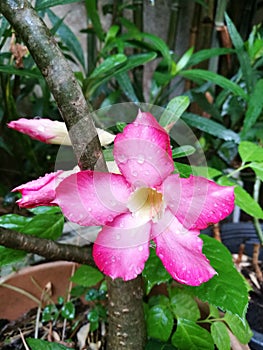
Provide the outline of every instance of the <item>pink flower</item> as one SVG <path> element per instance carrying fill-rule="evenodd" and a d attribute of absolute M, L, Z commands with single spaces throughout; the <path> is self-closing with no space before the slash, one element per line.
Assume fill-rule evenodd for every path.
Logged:
<path fill-rule="evenodd" d="M 20 118 L 20 119 L 9 122 L 7 126 L 20 132 L 28 135 L 32 138 L 40 141 L 45 143 L 56 144 L 71 145 L 71 140 L 70 140 L 66 126 L 64 122 L 55 121 L 45 118 L 36 118 L 32 119 Z M 98 135 L 102 146 L 112 143 L 115 137 L 116 136 L 101 129 L 97 128 Z"/>
<path fill-rule="evenodd" d="M 76 170 L 69 171 L 65 171 L 59 170 L 56 172 L 48 174 L 36 180 L 31 181 L 25 184 L 19 186 L 13 189 L 12 192 L 19 192 L 22 194 L 22 198 L 17 201 L 17 204 L 21 207 L 29 208 L 33 208 L 39 206 L 57 206 L 56 197 L 56 188 L 58 185 L 65 177 L 70 175 L 79 169 L 78 166 Z"/>
<path fill-rule="evenodd" d="M 197 286 L 211 278 L 217 273 L 210 265 L 208 260 L 202 253 L 202 241 L 198 236 L 200 230 L 223 219 L 232 212 L 234 204 L 233 187 L 222 187 L 213 182 L 201 177 L 180 178 L 178 174 L 173 174 L 174 166 L 171 154 L 170 141 L 167 132 L 161 127 L 150 113 L 139 113 L 134 122 L 125 127 L 122 133 L 116 136 L 114 143 L 114 157 L 121 174 L 106 173 L 89 171 L 81 171 L 64 178 L 56 188 L 56 197 L 55 201 L 68 219 L 81 225 L 101 225 L 102 228 L 94 244 L 93 253 L 94 259 L 98 267 L 107 275 L 113 278 L 132 279 L 142 272 L 145 263 L 149 255 L 149 242 L 153 241 L 156 246 L 156 252 L 165 267 L 174 279 L 182 283 Z"/>

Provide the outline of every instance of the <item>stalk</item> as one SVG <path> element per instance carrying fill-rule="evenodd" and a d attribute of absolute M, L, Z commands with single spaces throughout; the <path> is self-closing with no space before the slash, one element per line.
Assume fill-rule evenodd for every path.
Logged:
<path fill-rule="evenodd" d="M 102 171 L 107 171 L 106 165 L 102 153 L 97 133 L 92 119 L 90 114 L 92 110 L 91 106 L 87 104 L 80 87 L 69 65 L 47 27 L 27 0 L 1 0 L 0 5 L 0 11 L 20 35 L 47 82 L 48 86 L 54 97 L 63 118 L 67 126 L 77 160 L 81 169 L 99 169 Z M 145 324 L 143 314 L 143 309 L 141 288 L 141 277 L 127 283 L 123 281 L 114 281 L 108 278 L 109 308 L 111 314 L 115 310 L 122 310 L 122 314 L 121 321 L 130 327 L 125 327 L 126 350 L 140 349 L 144 349 L 145 333 Z M 109 321 L 109 330 L 108 334 L 109 344 L 117 344 L 113 347 L 108 346 L 109 350 L 115 350 L 124 349 L 124 345 L 119 342 L 119 327 L 114 321 L 114 316 L 110 314 Z"/>
<path fill-rule="evenodd" d="M 173 0 L 171 6 L 171 10 L 169 24 L 168 32 L 167 43 L 168 47 L 172 50 L 174 50 L 176 39 L 177 29 L 179 17 L 179 12 L 180 0 Z"/>

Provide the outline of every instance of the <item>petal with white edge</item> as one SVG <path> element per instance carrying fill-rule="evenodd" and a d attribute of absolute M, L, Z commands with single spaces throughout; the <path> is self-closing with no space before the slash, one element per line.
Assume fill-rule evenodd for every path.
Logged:
<path fill-rule="evenodd" d="M 202 177 L 195 176 L 191 176 L 188 178 L 181 178 L 176 174 L 170 176 L 163 182 L 163 195 L 166 205 L 184 226 L 190 229 L 204 229 L 210 224 L 216 223 L 227 217 L 234 209 L 234 187 L 221 186 L 212 181 Z"/>
<path fill-rule="evenodd" d="M 122 175 L 107 173 L 88 171 L 82 171 L 72 175 L 63 180 L 56 190 L 57 194 L 57 200 L 65 216 L 70 220 L 84 226 L 99 225 L 103 225 L 108 222 L 112 222 L 115 217 L 122 213 L 129 212 L 126 204 L 131 192 L 131 188 Z"/>
<path fill-rule="evenodd" d="M 203 241 L 198 237 L 199 231 L 187 230 L 172 214 L 168 209 L 163 218 L 157 223 L 152 225 L 152 236 L 156 244 L 156 253 L 161 260 L 164 266 L 174 279 L 181 283 L 193 286 L 197 286 L 211 279 L 216 273 L 209 263 L 209 261 L 202 252 Z"/>
<path fill-rule="evenodd" d="M 94 260 L 99 269 L 112 278 L 121 278 L 126 281 L 136 278 L 142 271 L 145 263 L 149 255 L 149 242 L 151 226 L 150 222 L 142 224 L 136 221 L 130 213 L 120 215 L 114 220 L 110 226 L 104 226 L 100 232 L 93 246 L 93 254 Z"/>
<path fill-rule="evenodd" d="M 169 136 L 165 130 L 161 127 L 153 116 L 149 113 L 145 113 L 139 112 L 139 113 L 135 121 L 124 128 L 123 132 L 117 135 L 114 142 L 114 157 L 119 169 L 129 183 L 134 185 L 137 187 L 154 187 L 160 185 L 165 178 L 174 170 L 174 166 L 171 154 L 170 141 Z"/>

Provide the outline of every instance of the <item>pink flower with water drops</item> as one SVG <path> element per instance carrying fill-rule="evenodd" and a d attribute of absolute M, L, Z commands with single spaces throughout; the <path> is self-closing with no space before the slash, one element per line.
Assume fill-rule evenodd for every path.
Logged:
<path fill-rule="evenodd" d="M 172 158 L 169 136 L 150 113 L 139 113 L 135 121 L 124 128 L 123 132 L 117 135 L 114 142 L 114 157 L 121 174 L 106 173 L 91 171 L 81 171 L 64 178 L 56 188 L 56 196 L 55 201 L 69 220 L 85 226 L 100 225 L 102 228 L 94 244 L 93 251 L 94 259 L 99 269 L 112 278 L 133 279 L 142 272 L 145 263 L 149 255 L 149 245 L 152 240 L 156 246 L 156 252 L 165 267 L 172 277 L 179 282 L 195 286 L 207 281 L 217 273 L 210 265 L 208 260 L 202 252 L 202 241 L 199 237 L 200 230 L 223 219 L 232 212 L 234 205 L 233 187 L 224 187 L 202 177 L 180 178 L 179 174 L 173 174 L 174 166 Z"/>

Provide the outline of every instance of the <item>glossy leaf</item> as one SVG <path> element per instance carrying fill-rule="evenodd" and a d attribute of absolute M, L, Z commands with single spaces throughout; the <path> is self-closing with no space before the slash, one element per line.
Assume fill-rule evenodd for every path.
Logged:
<path fill-rule="evenodd" d="M 221 171 L 218 170 L 210 167 L 200 166 L 191 166 L 186 164 L 175 162 L 174 161 L 175 168 L 177 173 L 180 173 L 180 176 L 183 177 L 189 177 L 191 174 L 197 176 L 201 176 L 210 179 L 217 177 L 222 174 Z"/>
<path fill-rule="evenodd" d="M 49 214 L 49 215 L 53 214 L 57 214 L 61 213 L 61 209 L 59 207 L 53 206 L 38 206 L 40 207 L 35 207 L 28 210 L 36 215 L 41 214 Z"/>
<path fill-rule="evenodd" d="M 79 0 L 38 0 L 37 3 L 36 7 L 35 7 L 37 11 L 43 10 L 54 6 L 68 4 L 72 3 L 79 2 Z"/>
<path fill-rule="evenodd" d="M 8 229 L 12 229 L 17 231 L 21 231 L 25 225 L 29 223 L 33 218 L 31 217 L 27 217 L 15 214 L 8 214 L 0 216 L 0 226 Z"/>
<path fill-rule="evenodd" d="M 250 161 L 253 162 L 253 161 L 258 162 L 263 162 L 263 147 L 260 146 L 252 142 L 248 141 L 241 141 L 239 145 L 238 150 L 243 163 L 250 162 Z"/>
<path fill-rule="evenodd" d="M 28 224 L 24 226 L 21 230 L 22 233 L 28 234 L 43 238 L 50 239 L 54 240 L 59 238 L 61 235 L 63 230 L 64 224 L 64 218 L 62 214 L 51 215 L 47 214 L 39 214 L 32 218 L 32 219 Z"/>
<path fill-rule="evenodd" d="M 257 177 L 263 182 L 263 163 L 259 163 L 253 162 L 251 163 L 250 164 L 250 169 L 251 167 L 254 171 Z"/>
<path fill-rule="evenodd" d="M 178 96 L 169 101 L 169 102 L 165 110 L 161 116 L 159 122 L 163 127 L 168 127 L 170 131 L 171 128 L 181 116 L 189 106 L 190 102 L 189 98 L 186 96 Z"/>
<path fill-rule="evenodd" d="M 61 316 L 66 319 L 69 320 L 73 320 L 75 317 L 75 308 L 74 304 L 70 301 L 68 301 L 62 306 L 61 311 Z"/>
<path fill-rule="evenodd" d="M 211 48 L 207 49 L 204 49 L 196 52 L 192 54 L 192 55 L 186 66 L 186 67 L 193 66 L 194 66 L 204 61 L 216 56 L 229 54 L 234 52 L 234 50 L 233 49 L 225 48 Z"/>
<path fill-rule="evenodd" d="M 242 130 L 241 133 L 241 137 L 242 139 L 246 139 L 246 134 L 255 123 L 262 114 L 263 104 L 262 91 L 263 93 L 263 79 L 259 79 L 256 84 L 254 89 L 250 95 L 249 98 L 248 104 L 248 108 L 246 112 Z"/>
<path fill-rule="evenodd" d="M 217 137 L 226 141 L 233 141 L 237 143 L 238 143 L 240 139 L 238 134 L 237 134 L 233 131 L 224 127 L 223 125 L 218 123 L 214 121 L 200 116 L 195 114 L 189 113 L 184 113 L 182 117 L 183 120 L 191 127 L 192 127 L 196 128 L 213 136 Z"/>
<path fill-rule="evenodd" d="M 4 65 L 0 65 L 0 72 L 1 72 L 14 75 L 28 77 L 30 78 L 43 79 L 43 78 L 40 72 L 36 69 L 32 70 L 26 69 L 18 69 L 12 66 Z"/>
<path fill-rule="evenodd" d="M 78 60 L 81 63 L 82 67 L 85 67 L 85 61 L 83 51 L 79 41 L 75 35 L 72 31 L 67 25 L 62 22 L 59 26 L 56 33 L 57 33 L 68 48 L 74 55 Z M 53 26 L 57 24 L 56 23 L 60 21 L 60 19 L 53 11 L 49 10 L 48 9 L 47 13 L 50 20 Z"/>
<path fill-rule="evenodd" d="M 161 340 L 162 341 L 167 341 L 169 338 L 171 334 L 174 323 L 173 315 L 169 309 L 163 305 L 156 305 L 149 309 L 149 310 L 147 314 L 146 322 L 147 328 L 147 333 L 149 337 Z"/>
<path fill-rule="evenodd" d="M 131 102 L 139 102 L 139 101 L 138 97 L 137 97 L 130 79 L 129 75 L 125 72 L 121 73 L 116 76 L 116 79 L 122 91 Z"/>
<path fill-rule="evenodd" d="M 87 11 L 87 14 L 93 25 L 94 30 L 100 41 L 103 41 L 105 36 L 100 20 L 99 14 L 97 8 L 97 1 L 95 0 L 85 0 L 86 7 Z"/>
<path fill-rule="evenodd" d="M 210 263 L 217 272 L 218 274 L 208 281 L 209 282 L 204 283 L 197 287 L 185 287 L 188 289 L 203 301 L 214 305 L 225 311 L 229 311 L 237 315 L 241 318 L 244 318 L 248 303 L 248 291 L 246 283 L 243 277 L 236 269 L 233 263 L 231 254 L 223 244 L 212 238 L 206 235 L 200 235 L 204 243 L 203 252 L 210 261 Z"/>
<path fill-rule="evenodd" d="M 73 349 L 60 344 L 46 341 L 38 339 L 31 338 L 27 338 L 26 341 L 29 346 L 30 346 L 31 350 L 71 350 Z"/>
<path fill-rule="evenodd" d="M 198 320 L 200 317 L 200 311 L 196 302 L 193 298 L 192 294 L 191 296 L 187 291 L 178 288 L 174 288 L 170 290 L 170 299 L 171 309 L 173 313 L 176 318 L 182 318 L 194 321 Z"/>
<path fill-rule="evenodd" d="M 96 78 L 103 77 L 108 74 L 110 73 L 120 65 L 122 65 L 126 60 L 127 62 L 127 56 L 123 54 L 116 54 L 115 55 L 111 55 L 111 56 L 106 58 L 100 65 L 96 67 L 90 76 L 91 78 L 96 77 Z"/>
<path fill-rule="evenodd" d="M 254 217 L 259 219 L 263 219 L 263 211 L 261 207 L 260 206 L 249 193 L 240 186 L 224 176 L 225 177 L 221 177 L 218 181 L 219 184 L 227 186 L 235 186 L 234 192 L 235 196 L 235 204 L 237 205 L 244 211 L 248 214 Z"/>
<path fill-rule="evenodd" d="M 230 350 L 230 337 L 226 326 L 223 322 L 215 321 L 217 322 L 213 322 L 211 326 L 211 334 L 213 338 L 214 342 L 217 347 L 218 350 Z"/>
<path fill-rule="evenodd" d="M 103 274 L 98 270 L 97 269 L 87 265 L 81 265 L 83 266 L 79 267 L 71 278 L 71 281 L 82 286 L 89 287 L 96 285 L 99 282 L 104 278 Z"/>
<path fill-rule="evenodd" d="M 9 264 L 14 263 L 22 259 L 27 255 L 25 252 L 7 248 L 0 246 L 0 266 L 4 266 Z"/>
<path fill-rule="evenodd" d="M 172 155 L 173 159 L 184 157 L 187 157 L 195 153 L 195 151 L 196 151 L 194 147 L 189 145 L 183 145 L 185 146 L 176 147 L 176 148 L 172 150 Z"/>
<path fill-rule="evenodd" d="M 192 69 L 190 70 L 185 70 L 180 72 L 179 75 L 183 76 L 185 78 L 192 80 L 196 82 L 205 81 L 210 82 L 219 86 L 231 92 L 235 95 L 242 97 L 245 100 L 247 100 L 247 95 L 243 89 L 238 85 L 230 80 L 218 74 L 211 71 L 199 69 Z"/>
<path fill-rule="evenodd" d="M 193 48 L 191 48 L 187 50 L 180 59 L 177 63 L 176 66 L 176 72 L 173 74 L 176 74 L 186 67 L 188 62 L 189 62 L 193 53 Z"/>
<path fill-rule="evenodd" d="M 148 306 L 151 307 L 157 305 L 162 305 L 169 308 L 170 302 L 169 298 L 165 295 L 159 294 L 151 297 L 148 302 Z"/>
<path fill-rule="evenodd" d="M 242 344 L 247 344 L 250 340 L 253 334 L 246 320 L 244 319 L 241 320 L 239 317 L 228 312 L 224 315 L 224 320 L 227 324 L 232 332 Z"/>
<path fill-rule="evenodd" d="M 172 344 L 177 347 L 181 350 L 187 350 L 191 349 L 192 350 L 214 350 L 214 343 L 211 334 L 206 330 L 198 325 L 194 322 L 190 320 L 179 318 L 177 321 L 177 327 L 175 332 L 172 337 Z"/>
<path fill-rule="evenodd" d="M 150 249 L 150 255 L 148 259 L 145 264 L 144 270 L 143 270 L 142 274 L 145 280 L 146 289 L 146 293 L 148 294 L 154 285 L 158 285 L 162 283 L 164 283 L 168 281 L 172 278 L 168 272 L 166 270 L 163 265 L 161 261 L 156 254 L 154 249 Z"/>
<path fill-rule="evenodd" d="M 164 343 L 154 339 L 150 339 L 147 343 L 145 349 L 146 350 L 177 350 L 177 348 L 176 348 L 170 344 Z"/>

